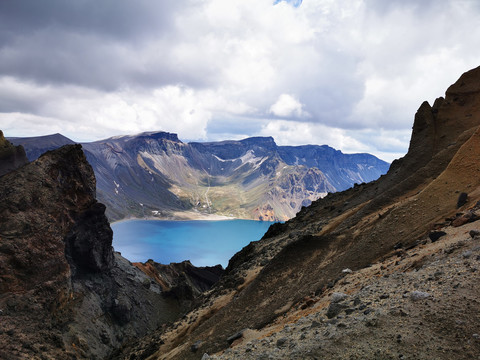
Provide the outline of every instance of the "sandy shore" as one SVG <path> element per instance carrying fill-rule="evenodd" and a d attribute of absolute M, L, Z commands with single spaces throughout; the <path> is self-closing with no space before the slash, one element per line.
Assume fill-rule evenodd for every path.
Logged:
<path fill-rule="evenodd" d="M 222 215 L 212 214 L 205 214 L 197 212 L 191 211 L 187 212 L 177 212 L 173 213 L 174 220 L 204 220 L 213 221 L 228 220 L 232 220 L 236 219 L 235 217 L 231 217 Z"/>
<path fill-rule="evenodd" d="M 193 211 L 189 211 L 187 212 L 175 212 L 170 215 L 172 216 L 164 217 L 156 217 L 154 216 L 138 218 L 134 217 L 127 218 L 111 222 L 111 224 L 114 224 L 126 221 L 133 220 L 145 220 L 168 221 L 189 221 L 194 220 L 211 221 L 234 220 L 238 218 L 214 214 L 209 214 L 201 213 Z"/>

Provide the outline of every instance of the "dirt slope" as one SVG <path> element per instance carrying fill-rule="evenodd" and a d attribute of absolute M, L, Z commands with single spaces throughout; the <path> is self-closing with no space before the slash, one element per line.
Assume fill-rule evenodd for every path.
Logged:
<path fill-rule="evenodd" d="M 328 290 L 342 279 L 346 268 L 358 271 L 378 262 L 386 261 L 396 254 L 396 249 L 408 249 L 426 240 L 430 230 L 448 225 L 458 212 L 472 206 L 480 199 L 480 110 L 480 67 L 466 73 L 447 90 L 445 98 L 438 98 L 432 107 L 425 101 L 416 113 L 409 151 L 405 157 L 393 163 L 388 173 L 375 182 L 356 186 L 342 193 L 332 194 L 304 209 L 293 219 L 284 224 L 273 226 L 261 241 L 251 244 L 232 258 L 222 281 L 205 300 L 204 306 L 191 313 L 161 336 L 163 343 L 151 359 L 200 359 L 204 353 L 210 354 L 225 350 L 232 342 L 232 336 L 244 330 L 261 332 L 275 324 L 281 324 L 290 311 L 308 296 L 314 297 L 319 302 L 327 302 Z M 133 358 L 141 353 L 141 349 L 154 340 L 145 339 L 124 353 Z M 468 193 L 467 203 L 457 210 L 457 201 L 461 193 Z M 374 332 L 367 331 L 360 336 L 366 343 L 373 340 Z M 457 296 L 445 298 L 445 309 L 456 304 Z M 348 347 L 351 340 L 344 339 L 337 346 Z M 480 308 L 477 302 L 469 302 L 477 312 Z M 392 322 L 391 332 L 400 324 Z M 343 358 L 338 354 L 331 358 Z"/>
<path fill-rule="evenodd" d="M 259 330 L 245 330 L 232 347 L 221 353 L 204 358 L 215 359 L 434 359 L 477 359 L 480 352 L 480 319 L 479 308 L 480 286 L 480 237 L 470 237 L 469 231 L 479 229 L 480 224 L 476 222 L 457 228 L 450 227 L 442 229 L 448 234 L 436 242 L 423 244 L 406 251 L 399 250 L 395 256 L 355 272 L 348 273 L 331 289 L 319 296 L 310 296 L 295 304 L 291 309 L 268 326 Z"/>

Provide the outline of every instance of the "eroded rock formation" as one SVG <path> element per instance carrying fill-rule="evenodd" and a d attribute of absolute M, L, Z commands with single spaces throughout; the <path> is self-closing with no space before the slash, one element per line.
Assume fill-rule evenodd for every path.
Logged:
<path fill-rule="evenodd" d="M 163 296 L 160 287 L 141 271 L 112 250 L 112 232 L 105 214 L 105 207 L 95 200 L 95 179 L 93 171 L 86 159 L 80 145 L 71 145 L 46 153 L 37 160 L 5 175 L 0 178 L 0 285 L 0 357 L 5 359 L 82 358 L 95 359 L 104 357 L 128 339 L 140 336 L 177 317 L 179 312 L 178 302 Z"/>
<path fill-rule="evenodd" d="M 158 263 L 152 260 L 150 260 L 145 263 L 133 263 L 135 265 L 158 283 L 165 295 L 177 299 L 182 305 L 185 310 L 189 310 L 194 303 L 194 300 L 201 296 L 205 292 L 211 289 L 213 285 L 217 283 L 223 274 L 224 270 L 221 265 L 209 267 L 195 267 L 188 261 L 184 261 L 180 263 L 171 263 L 167 265 Z"/>

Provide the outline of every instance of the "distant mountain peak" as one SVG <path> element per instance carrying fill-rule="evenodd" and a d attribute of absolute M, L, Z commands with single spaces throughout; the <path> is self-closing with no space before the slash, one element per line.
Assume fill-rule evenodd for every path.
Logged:
<path fill-rule="evenodd" d="M 259 137 L 251 137 L 244 139 L 240 140 L 241 143 L 250 144 L 264 145 L 271 146 L 277 146 L 273 137 L 269 136 L 267 137 L 263 137 L 257 136 Z"/>
<path fill-rule="evenodd" d="M 151 131 L 133 135 L 118 136 L 90 143 L 83 143 L 83 149 L 97 176 L 97 195 L 107 206 L 109 219 L 119 219 L 130 216 L 141 217 L 157 214 L 167 217 L 174 213 L 192 210 L 242 218 L 251 218 L 267 220 L 286 220 L 312 201 L 328 193 L 349 188 L 355 183 L 367 182 L 377 178 L 388 170 L 388 164 L 372 156 L 347 155 L 327 146 L 312 145 L 283 147 L 276 144 L 273 136 L 255 137 L 217 142 L 181 142 L 176 134 L 163 131 Z M 44 147 L 37 146 L 34 153 L 39 155 Z M 42 141 L 47 150 L 51 148 L 50 142 Z M 23 139 L 16 139 L 19 144 Z"/>
<path fill-rule="evenodd" d="M 114 136 L 104 140 L 100 140 L 99 142 L 103 142 L 111 140 L 117 140 L 115 141 L 121 140 L 128 141 L 134 139 L 148 138 L 158 140 L 168 140 L 176 142 L 181 142 L 178 137 L 177 133 L 171 133 L 163 131 L 151 131 L 147 132 L 144 132 L 133 135 L 124 135 Z"/>
<path fill-rule="evenodd" d="M 53 134 L 35 137 L 15 138 L 7 138 L 15 145 L 22 145 L 25 149 L 28 160 L 32 161 L 36 159 L 46 151 L 53 150 L 60 147 L 64 145 L 71 145 L 76 143 L 70 139 L 59 133 Z"/>
<path fill-rule="evenodd" d="M 155 131 L 151 132 L 144 132 L 137 135 L 139 137 L 146 137 L 154 139 L 161 139 L 173 141 L 177 142 L 181 142 L 178 137 L 179 136 L 175 133 L 171 133 L 162 131 Z"/>

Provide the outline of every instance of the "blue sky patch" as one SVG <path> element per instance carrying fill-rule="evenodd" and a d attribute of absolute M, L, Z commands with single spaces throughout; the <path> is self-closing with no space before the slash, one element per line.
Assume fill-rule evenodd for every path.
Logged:
<path fill-rule="evenodd" d="M 303 0 L 275 0 L 274 2 L 274 6 L 275 5 L 283 1 L 284 1 L 295 7 L 299 7 L 302 3 Z"/>

